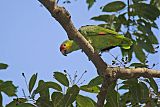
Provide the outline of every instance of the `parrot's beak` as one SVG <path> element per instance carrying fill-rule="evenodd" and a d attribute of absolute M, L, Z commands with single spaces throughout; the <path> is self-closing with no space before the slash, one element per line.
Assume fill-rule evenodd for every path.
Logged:
<path fill-rule="evenodd" d="M 61 44 L 60 49 L 61 53 L 65 56 L 67 56 L 66 50 L 64 46 L 62 45 Z"/>

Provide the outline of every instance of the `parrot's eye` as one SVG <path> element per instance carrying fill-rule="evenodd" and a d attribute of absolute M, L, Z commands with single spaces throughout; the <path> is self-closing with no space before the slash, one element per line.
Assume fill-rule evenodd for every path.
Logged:
<path fill-rule="evenodd" d="M 66 44 L 63 44 L 63 46 L 66 46 Z"/>

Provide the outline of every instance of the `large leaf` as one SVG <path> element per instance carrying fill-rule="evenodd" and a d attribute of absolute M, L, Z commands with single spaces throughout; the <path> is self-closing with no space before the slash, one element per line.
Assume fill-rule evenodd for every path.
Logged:
<path fill-rule="evenodd" d="M 157 84 L 153 78 L 149 78 L 149 83 L 152 88 L 156 94 L 157 92 L 158 94 L 158 85 Z"/>
<path fill-rule="evenodd" d="M 63 85 L 69 87 L 69 83 L 68 79 L 66 75 L 60 72 L 54 72 L 54 75 L 53 75 L 55 79 Z"/>
<path fill-rule="evenodd" d="M 107 97 L 107 104 L 106 102 L 105 107 L 119 107 L 119 102 L 120 104 L 119 99 L 120 101 L 120 95 L 117 91 L 113 90 L 108 93 L 106 99 Z"/>
<path fill-rule="evenodd" d="M 37 73 L 35 74 L 33 74 L 29 82 L 29 92 L 31 93 L 32 90 L 34 86 L 37 79 Z"/>
<path fill-rule="evenodd" d="M 116 1 L 109 3 L 105 5 L 102 11 L 105 12 L 116 12 L 121 10 L 125 8 L 126 6 L 126 4 L 124 2 L 120 1 Z"/>
<path fill-rule="evenodd" d="M 134 4 L 135 3 L 140 3 L 144 1 L 148 1 L 146 0 L 132 0 Z"/>
<path fill-rule="evenodd" d="M 97 93 L 101 90 L 98 89 L 101 89 L 97 86 L 84 85 L 80 87 L 80 90 L 92 93 Z"/>
<path fill-rule="evenodd" d="M 125 85 L 127 84 L 121 86 L 120 85 L 119 90 L 123 89 L 124 90 L 128 90 L 129 89 L 129 85 Z"/>
<path fill-rule="evenodd" d="M 138 79 L 128 79 L 127 81 L 123 81 L 124 84 L 128 86 L 129 86 L 129 91 L 127 95 L 129 99 L 128 101 L 126 98 L 126 96 L 123 96 L 123 99 L 120 100 L 122 101 L 126 99 L 126 102 L 131 102 L 132 105 L 139 106 L 139 103 L 143 104 L 147 102 L 148 100 L 149 102 L 149 90 L 146 84 L 142 82 L 138 82 Z M 124 105 L 125 102 L 122 102 L 124 103 L 120 103 Z"/>
<path fill-rule="evenodd" d="M 102 76 L 98 76 L 94 78 L 88 83 L 88 85 L 93 86 L 101 85 L 103 81 L 103 77 Z"/>
<path fill-rule="evenodd" d="M 39 93 L 41 98 L 40 97 L 40 102 L 42 100 L 49 101 L 50 96 L 49 93 L 49 88 L 48 88 L 43 80 L 40 80 L 38 84 L 38 86 L 36 90 L 34 92 L 35 94 Z"/>
<path fill-rule="evenodd" d="M 142 17 L 148 20 L 148 19 L 152 21 L 156 20 L 157 16 L 158 18 L 160 14 L 160 11 L 154 6 L 149 4 L 141 3 L 134 3 L 134 4 L 130 6 L 133 10 L 133 15 L 139 15 L 137 16 Z"/>
<path fill-rule="evenodd" d="M 148 65 L 141 63 L 133 63 L 129 66 L 132 67 L 139 68 L 139 67 L 143 68 L 147 68 L 148 66 Z"/>
<path fill-rule="evenodd" d="M 16 96 L 16 94 L 15 94 L 17 90 L 17 87 L 13 85 L 12 81 L 5 81 L 7 82 L 0 83 L 0 91 L 2 91 L 3 92 L 9 96 Z"/>
<path fill-rule="evenodd" d="M 90 9 L 94 3 L 95 2 L 97 1 L 95 0 L 86 0 L 86 2 L 88 5 L 88 9 Z"/>
<path fill-rule="evenodd" d="M 143 63 L 145 63 L 146 58 L 145 54 L 142 49 L 138 44 L 135 44 L 134 46 L 134 50 L 136 58 Z"/>
<path fill-rule="evenodd" d="M 35 89 L 35 94 L 39 93 L 39 92 L 44 90 L 42 89 L 50 89 L 48 88 L 54 89 L 58 91 L 62 91 L 62 89 L 60 85 L 54 82 L 49 82 L 51 81 L 45 82 L 41 80 L 40 79 L 39 84 L 36 90 Z"/>
<path fill-rule="evenodd" d="M 0 70 L 5 69 L 7 69 L 8 65 L 3 63 L 0 63 Z"/>
<path fill-rule="evenodd" d="M 35 105 L 36 103 L 37 106 L 35 107 L 54 107 L 52 105 L 52 101 L 51 101 L 47 99 L 43 96 L 40 96 L 36 101 Z"/>
<path fill-rule="evenodd" d="M 78 105 L 78 107 L 94 107 L 95 106 L 91 99 L 85 96 L 79 95 L 76 97 L 76 102 Z"/>
<path fill-rule="evenodd" d="M 29 103 L 26 103 L 27 99 L 23 98 L 18 98 L 16 99 L 12 99 L 14 100 L 5 106 L 8 107 L 35 107 L 35 106 Z"/>
<path fill-rule="evenodd" d="M 156 7 L 160 10 L 160 0 L 150 0 L 150 4 L 154 5 Z"/>
<path fill-rule="evenodd" d="M 63 94 L 60 92 L 53 92 L 51 96 L 52 102 L 52 106 L 54 107 L 58 107 L 59 104 L 63 98 Z"/>
<path fill-rule="evenodd" d="M 114 21 L 112 20 L 116 19 L 116 16 L 115 15 L 111 15 L 105 14 L 106 15 L 102 15 L 96 16 L 91 18 L 91 20 L 100 21 L 109 22 L 107 23 L 112 22 Z"/>
<path fill-rule="evenodd" d="M 79 87 L 76 85 L 74 85 L 70 88 L 69 88 L 66 94 L 65 96 L 64 94 L 64 96 L 60 103 L 58 104 L 61 105 L 63 107 L 67 107 L 75 101 L 77 96 L 79 92 Z M 58 107 L 59 107 L 59 106 L 58 105 Z"/>
<path fill-rule="evenodd" d="M 146 84 L 142 82 L 139 82 L 140 90 L 139 89 L 140 93 L 140 102 L 143 103 L 147 103 L 147 102 L 149 99 L 149 90 Z"/>
<path fill-rule="evenodd" d="M 120 107 L 126 107 L 126 104 L 132 101 L 129 100 L 131 99 L 130 94 L 131 93 L 128 92 L 124 93 L 124 94 L 120 96 Z"/>
<path fill-rule="evenodd" d="M 45 82 L 45 84 L 47 88 L 51 88 L 57 90 L 58 91 L 62 91 L 62 89 L 60 85 L 54 82 Z"/>
<path fill-rule="evenodd" d="M 140 100 L 140 96 L 139 98 L 140 94 L 140 90 L 139 92 L 140 88 L 138 84 L 139 83 L 134 83 L 131 85 L 130 83 L 129 88 L 130 86 L 129 91 L 131 95 L 131 101 L 132 105 L 134 105 L 138 106 L 140 104 L 138 104 Z"/>
<path fill-rule="evenodd" d="M 37 107 L 33 105 L 32 104 L 28 103 L 17 104 L 16 102 L 12 102 L 9 104 L 5 106 L 8 107 Z"/>
<path fill-rule="evenodd" d="M 155 50 L 151 42 L 146 40 L 147 41 L 141 40 L 137 40 L 138 44 L 144 49 L 146 49 L 144 50 L 150 53 L 155 53 Z"/>
<path fill-rule="evenodd" d="M 159 44 L 157 37 L 154 35 L 150 35 L 149 34 L 148 39 L 152 44 Z"/>

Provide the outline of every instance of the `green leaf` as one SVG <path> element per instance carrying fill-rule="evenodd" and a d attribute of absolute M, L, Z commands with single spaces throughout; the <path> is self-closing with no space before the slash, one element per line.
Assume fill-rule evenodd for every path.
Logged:
<path fill-rule="evenodd" d="M 101 85 L 103 81 L 103 77 L 102 76 L 98 76 L 94 78 L 88 83 L 88 85 L 93 86 Z"/>
<path fill-rule="evenodd" d="M 160 11 L 160 1 L 158 0 L 151 0 L 150 3 L 151 4 L 158 8 Z"/>
<path fill-rule="evenodd" d="M 134 4 L 130 6 L 133 10 L 133 15 L 139 15 L 137 16 L 142 17 L 148 20 L 148 19 L 152 21 L 156 20 L 157 16 L 158 18 L 160 14 L 160 11 L 154 6 L 149 4 L 143 3 L 134 3 Z"/>
<path fill-rule="evenodd" d="M 121 85 L 123 86 L 119 87 L 119 90 L 122 89 L 128 90 L 129 88 L 129 86 L 127 85 Z"/>
<path fill-rule="evenodd" d="M 39 93 L 41 98 L 40 99 L 40 103 L 41 101 L 41 100 L 45 100 L 46 102 L 49 101 L 50 96 L 49 93 L 49 88 L 48 88 L 43 80 L 40 80 L 38 84 L 38 86 L 34 92 L 35 94 Z"/>
<path fill-rule="evenodd" d="M 120 1 L 116 1 L 109 3 L 105 5 L 102 11 L 105 12 L 116 12 L 121 10 L 125 8 L 126 6 L 126 4 L 124 2 Z"/>
<path fill-rule="evenodd" d="M 144 1 L 147 1 L 145 0 L 133 0 L 133 3 L 140 3 Z"/>
<path fill-rule="evenodd" d="M 79 95 L 76 97 L 76 101 L 78 105 L 78 107 L 95 107 L 94 102 L 93 104 L 92 100 L 89 100 L 91 99 L 85 96 Z"/>
<path fill-rule="evenodd" d="M 154 44 L 159 44 L 157 37 L 154 35 L 149 35 L 148 37 L 148 41 L 149 39 L 151 43 Z"/>
<path fill-rule="evenodd" d="M 88 9 L 90 9 L 93 5 L 95 1 L 96 3 L 96 0 L 86 0 L 86 2 L 88 5 Z"/>
<path fill-rule="evenodd" d="M 18 103 L 14 101 L 5 106 L 8 107 L 37 107 L 33 105 L 29 103 L 16 104 Z"/>
<path fill-rule="evenodd" d="M 34 86 L 37 79 L 37 73 L 35 74 L 33 74 L 29 82 L 29 92 L 31 93 L 32 90 Z"/>
<path fill-rule="evenodd" d="M 16 99 L 12 99 L 14 100 L 5 106 L 8 107 L 35 107 L 35 106 L 29 103 L 24 103 L 28 100 L 24 98 L 18 98 Z"/>
<path fill-rule="evenodd" d="M 146 58 L 145 54 L 142 49 L 138 44 L 135 44 L 133 48 L 134 48 L 135 55 L 137 59 L 143 63 L 145 63 Z"/>
<path fill-rule="evenodd" d="M 140 88 L 137 82 L 136 84 L 135 84 L 131 85 L 130 86 L 129 91 L 131 94 L 131 101 L 132 105 L 136 105 L 137 106 L 139 102 L 140 98 L 139 100 L 140 96 L 139 98 L 140 94 L 140 90 L 139 92 Z"/>
<path fill-rule="evenodd" d="M 3 83 L 3 80 L 0 80 L 0 84 Z"/>
<path fill-rule="evenodd" d="M 132 67 L 139 68 L 137 67 L 143 68 L 147 68 L 148 66 L 148 65 L 141 63 L 133 63 L 129 66 Z"/>
<path fill-rule="evenodd" d="M 54 82 L 45 82 L 45 84 L 47 88 L 51 88 L 57 90 L 58 91 L 62 91 L 62 89 L 60 85 Z"/>
<path fill-rule="evenodd" d="M 69 81 L 66 75 L 60 72 L 54 72 L 54 75 L 53 75 L 55 79 L 63 85 L 69 87 Z"/>
<path fill-rule="evenodd" d="M 0 63 L 0 70 L 5 69 L 7 69 L 8 65 L 3 63 Z"/>
<path fill-rule="evenodd" d="M 80 90 L 92 93 L 97 93 L 101 90 L 98 89 L 101 89 L 97 86 L 84 85 L 80 87 Z"/>
<path fill-rule="evenodd" d="M 70 88 L 69 88 L 66 94 L 66 96 L 65 94 L 62 100 L 59 104 L 60 105 L 63 107 L 67 107 L 75 101 L 77 96 L 79 92 L 79 87 L 76 85 L 74 85 Z M 59 106 L 58 105 L 58 107 L 59 107 Z"/>
<path fill-rule="evenodd" d="M 108 22 L 109 23 L 115 21 L 113 20 L 117 18 L 116 17 L 115 15 L 110 15 L 104 14 L 106 15 L 102 15 L 96 16 L 91 18 L 91 20 L 100 21 Z"/>
<path fill-rule="evenodd" d="M 119 102 L 120 104 L 119 99 L 120 101 L 120 95 L 117 91 L 113 90 L 108 93 L 106 99 L 107 97 L 107 102 L 105 106 L 106 107 L 119 107 Z"/>
<path fill-rule="evenodd" d="M 146 41 L 142 40 L 137 40 L 138 44 L 144 49 L 146 50 L 144 51 L 146 51 L 153 54 L 154 52 L 155 54 L 155 50 L 151 42 L 147 40 Z"/>
<path fill-rule="evenodd" d="M 0 107 L 3 107 L 3 99 L 1 91 L 0 94 Z"/>
<path fill-rule="evenodd" d="M 49 82 L 51 81 L 45 82 L 42 80 L 41 81 L 40 79 L 39 84 L 35 91 L 34 90 L 34 94 L 40 93 L 42 91 L 46 89 L 50 89 L 48 88 L 54 89 L 58 91 L 62 91 L 62 89 L 60 85 L 54 82 Z"/>
<path fill-rule="evenodd" d="M 0 83 L 0 91 L 2 91 L 3 92 L 9 96 L 16 96 L 16 94 L 15 94 L 17 90 L 17 87 L 13 85 L 12 81 L 5 81 L 7 82 Z"/>
<path fill-rule="evenodd" d="M 149 90 L 146 84 L 142 82 L 139 82 L 140 88 L 139 92 L 140 90 L 140 102 L 143 103 L 147 103 L 147 102 L 149 99 Z"/>
<path fill-rule="evenodd" d="M 143 104 L 147 102 L 149 97 L 149 90 L 146 84 L 142 82 L 138 82 L 138 79 L 134 78 L 130 79 L 126 80 L 128 81 L 123 81 L 124 84 L 129 86 L 129 91 L 127 97 L 128 95 L 129 100 L 126 100 L 128 103 L 131 102 L 131 104 L 139 107 L 139 103 L 142 103 Z M 122 102 L 124 99 L 121 99 Z M 122 104 L 124 105 L 124 101 Z M 124 98 L 126 99 L 125 95 Z"/>
<path fill-rule="evenodd" d="M 120 107 L 126 107 L 126 104 L 132 102 L 130 100 L 131 96 L 130 98 L 130 94 L 131 93 L 128 92 L 124 93 L 124 94 L 120 96 Z"/>
<path fill-rule="evenodd" d="M 36 101 L 35 105 L 36 103 L 36 107 L 54 107 L 52 105 L 52 101 L 49 100 L 44 97 L 45 96 L 40 96 Z M 58 107 L 59 107 L 59 106 L 58 105 Z"/>
<path fill-rule="evenodd" d="M 158 88 L 157 84 L 153 78 L 149 78 L 150 83 L 149 81 L 149 83 L 152 88 L 156 94 L 157 92 L 158 94 Z"/>
<path fill-rule="evenodd" d="M 153 27 L 157 29 L 159 29 L 158 25 L 154 22 L 150 25 Z"/>
<path fill-rule="evenodd" d="M 53 92 L 51 96 L 52 102 L 52 106 L 54 107 L 58 107 L 59 104 L 63 98 L 63 94 L 60 92 Z"/>

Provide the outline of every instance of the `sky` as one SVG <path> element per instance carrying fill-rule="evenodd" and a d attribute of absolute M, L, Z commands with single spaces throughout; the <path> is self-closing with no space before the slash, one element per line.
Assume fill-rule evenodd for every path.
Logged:
<path fill-rule="evenodd" d="M 85 79 L 86 82 L 84 84 L 89 82 L 92 78 L 97 76 L 96 70 L 93 64 L 88 59 L 86 55 L 80 51 L 75 52 L 68 55 L 67 57 L 62 55 L 59 50 L 59 46 L 64 40 L 68 39 L 66 33 L 60 25 L 55 19 L 51 17 L 50 13 L 36 0 L 14 0 L 9 1 L 5 0 L 2 0 L 0 4 L 0 62 L 6 63 L 10 66 L 5 70 L 0 71 L 0 79 L 5 81 L 12 80 L 15 85 L 19 86 L 18 91 L 18 96 L 21 97 L 23 96 L 22 92 L 22 88 L 26 90 L 26 87 L 23 76 L 20 74 L 24 72 L 28 80 L 34 73 L 38 73 L 38 80 L 42 79 L 46 81 L 54 81 L 53 76 L 53 71 L 60 71 L 67 70 L 69 74 L 73 75 L 77 71 L 80 76 L 85 70 L 89 71 L 83 77 L 82 81 Z M 107 4 L 110 0 L 97 0 L 96 4 L 88 11 L 87 4 L 86 6 L 85 0 L 77 0 L 76 2 L 74 1 L 70 4 L 62 4 L 60 1 L 59 5 L 63 6 L 70 12 L 72 20 L 77 29 L 85 25 L 99 24 L 101 22 L 96 22 L 89 19 L 92 17 L 101 14 L 100 6 Z M 160 62 L 160 59 L 158 54 L 150 57 L 151 60 L 150 63 L 156 63 Z M 102 56 L 105 61 L 110 63 L 113 58 L 107 53 Z M 112 52 L 115 56 L 121 54 L 116 52 L 119 51 L 119 49 L 114 49 L 110 51 Z M 4 99 L 3 103 L 6 104 L 10 98 L 3 94 Z M 155 35 L 160 33 L 155 29 Z M 159 65 L 154 68 L 156 69 L 160 69 Z M 160 24 L 160 22 L 158 19 L 157 23 Z"/>

